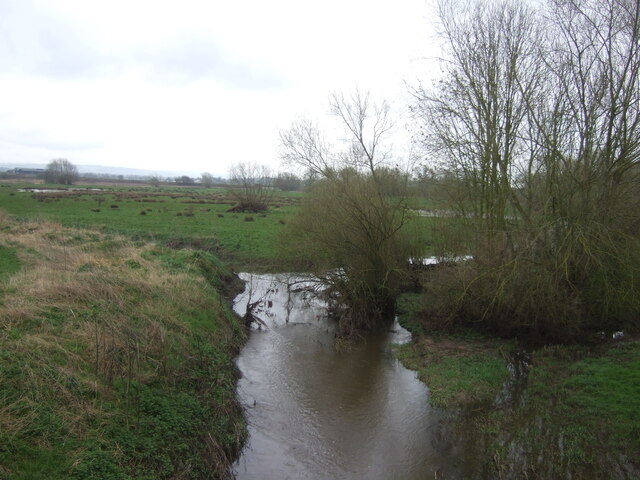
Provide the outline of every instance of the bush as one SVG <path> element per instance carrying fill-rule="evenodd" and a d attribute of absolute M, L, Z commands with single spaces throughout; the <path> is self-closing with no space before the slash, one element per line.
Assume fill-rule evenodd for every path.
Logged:
<path fill-rule="evenodd" d="M 553 248 L 541 241 L 535 243 L 515 240 L 504 241 L 499 249 L 495 244 L 482 249 L 476 248 L 473 260 L 457 266 L 437 269 L 428 284 L 429 295 L 433 300 L 426 313 L 432 324 L 440 326 L 471 325 L 502 336 L 517 336 L 535 342 L 566 342 L 583 341 L 598 332 L 637 331 L 640 326 L 637 315 L 640 310 L 640 298 L 637 294 L 640 259 L 640 241 L 631 237 L 621 236 L 615 241 L 607 232 L 596 233 L 598 229 L 591 225 L 587 228 L 574 227 L 574 231 Z"/>
<path fill-rule="evenodd" d="M 249 163 L 241 163 L 231 167 L 228 193 L 237 200 L 237 204 L 229 211 L 243 213 L 258 213 L 267 210 L 274 194 L 273 181 L 273 177 L 272 173 L 268 167 Z"/>
<path fill-rule="evenodd" d="M 332 314 L 339 320 L 341 332 L 348 335 L 353 332 L 383 326 L 393 319 L 396 298 L 408 266 L 408 259 L 414 255 L 415 239 L 407 224 L 408 214 L 404 200 L 381 195 L 377 181 L 372 175 L 345 169 L 332 178 L 323 179 L 316 182 L 302 208 L 299 216 L 291 222 L 288 251 L 297 260 L 313 265 L 313 271 L 328 287 L 328 293 L 333 302 Z"/>

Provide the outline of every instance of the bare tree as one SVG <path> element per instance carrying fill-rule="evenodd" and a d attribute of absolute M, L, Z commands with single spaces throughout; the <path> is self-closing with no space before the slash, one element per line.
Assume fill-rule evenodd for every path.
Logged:
<path fill-rule="evenodd" d="M 182 175 L 175 178 L 175 183 L 179 185 L 188 186 L 195 185 L 195 179 L 186 175 Z"/>
<path fill-rule="evenodd" d="M 155 187 L 159 187 L 162 182 L 162 178 L 157 175 L 154 175 L 149 178 L 148 182 L 151 186 Z"/>
<path fill-rule="evenodd" d="M 281 132 L 282 158 L 286 163 L 300 167 L 317 176 L 328 178 L 335 174 L 338 169 L 348 167 L 361 171 L 363 170 L 375 176 L 377 167 L 385 164 L 390 158 L 390 153 L 385 144 L 394 125 L 389 112 L 389 104 L 385 101 L 378 103 L 371 100 L 369 92 L 362 92 L 356 89 L 351 95 L 335 93 L 330 96 L 330 111 L 338 120 L 347 133 L 347 148 L 336 152 L 326 140 L 316 124 L 306 119 L 295 121 L 288 131 Z"/>
<path fill-rule="evenodd" d="M 439 13 L 447 60 L 443 61 L 444 76 L 435 88 L 420 86 L 413 91 L 416 100 L 415 111 L 420 119 L 423 130 L 421 140 L 433 158 L 440 161 L 439 167 L 460 180 L 464 188 L 455 190 L 455 206 L 462 215 L 481 223 L 483 231 L 492 237 L 494 232 L 505 230 L 507 216 L 512 207 L 521 210 L 520 202 L 513 189 L 517 175 L 528 162 L 526 146 L 522 140 L 526 126 L 527 97 L 534 93 L 540 80 L 536 53 L 539 34 L 535 26 L 533 13 L 524 3 L 511 1 L 470 3 L 457 0 L 444 0 L 439 3 Z"/>
<path fill-rule="evenodd" d="M 232 208 L 236 211 L 249 212 L 258 212 L 267 210 L 272 200 L 275 191 L 273 187 L 273 174 L 270 168 L 264 165 L 260 165 L 253 163 L 240 163 L 233 166 L 230 170 L 228 191 L 230 195 L 236 199 L 237 205 Z"/>
<path fill-rule="evenodd" d="M 343 158 L 346 164 L 358 169 L 365 169 L 375 177 L 377 168 L 389 160 L 391 153 L 387 150 L 383 150 L 384 144 L 393 125 L 389 112 L 389 106 L 387 102 L 375 103 L 371 101 L 369 92 L 364 93 L 358 90 L 346 98 L 343 94 L 332 94 L 330 102 L 331 113 L 339 118 L 350 134 L 350 147 Z"/>
<path fill-rule="evenodd" d="M 317 127 L 308 122 L 297 122 L 281 136 L 284 160 L 315 174 L 318 179 L 312 186 L 298 218 L 292 222 L 292 231 L 289 251 L 312 267 L 315 273 L 328 287 L 334 301 L 334 312 L 339 319 L 342 334 L 386 324 L 392 318 L 401 279 L 414 248 L 407 228 L 406 177 L 389 168 L 385 168 L 391 158 L 389 150 L 385 148 L 392 124 L 387 103 L 375 104 L 368 95 L 357 92 L 349 96 L 335 94 L 330 98 L 331 111 L 340 122 L 347 134 L 344 150 L 333 150 Z"/>
<path fill-rule="evenodd" d="M 200 179 L 200 183 L 206 188 L 210 188 L 215 184 L 215 180 L 212 174 L 208 173 L 209 172 L 204 172 L 203 174 L 202 172 Z"/>
<path fill-rule="evenodd" d="M 279 189 L 282 191 L 301 191 L 303 182 L 301 178 L 293 173 L 287 172 L 282 172 L 277 175 L 274 181 L 274 187 Z"/>
<path fill-rule="evenodd" d="M 47 166 L 45 173 L 45 181 L 48 183 L 54 183 L 66 185 L 72 185 L 79 177 L 78 171 L 76 166 L 66 159 L 53 159 Z"/>
<path fill-rule="evenodd" d="M 532 116 L 546 141 L 545 169 L 551 202 L 547 206 L 554 213 L 579 222 L 587 220 L 618 228 L 625 224 L 627 231 L 636 231 L 640 225 L 637 217 L 638 201 L 637 193 L 640 153 L 640 34 L 639 29 L 640 5 L 637 1 L 619 0 L 551 1 L 551 24 L 546 66 L 556 82 L 556 90 L 542 115 L 539 110 L 533 110 Z M 562 132 L 561 142 L 556 140 L 557 132 Z M 560 112 L 554 117 L 548 112 Z M 550 164 L 549 159 L 553 159 L 557 164 Z"/>
<path fill-rule="evenodd" d="M 335 160 L 328 144 L 323 137 L 317 125 L 306 119 L 300 119 L 292 124 L 289 130 L 280 133 L 280 138 L 282 149 L 281 157 L 286 164 L 303 168 L 313 176 L 328 177 L 334 172 L 336 164 Z"/>
<path fill-rule="evenodd" d="M 415 110 L 423 125 L 421 140 L 431 154 L 440 160 L 441 177 L 453 182 L 457 211 L 474 226 L 471 240 L 460 245 L 468 245 L 476 261 L 458 271 L 457 285 L 442 284 L 453 304 L 448 313 L 507 332 L 571 339 L 590 330 L 635 329 L 640 302 L 636 294 L 640 269 L 640 222 L 637 212 L 640 207 L 640 3 L 629 0 L 551 0 L 537 11 L 511 0 L 469 4 L 453 0 L 440 1 L 442 35 L 449 48 L 442 81 L 432 89 L 417 87 Z"/>

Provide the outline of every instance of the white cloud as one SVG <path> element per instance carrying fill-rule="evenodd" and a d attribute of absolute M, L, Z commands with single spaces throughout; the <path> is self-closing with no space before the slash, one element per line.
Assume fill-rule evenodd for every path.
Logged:
<path fill-rule="evenodd" d="M 404 93 L 404 79 L 412 80 L 412 61 L 424 51 L 427 9 L 421 0 L 300 2 L 291 0 L 218 2 L 190 0 L 175 1 L 113 0 L 107 2 L 22 0 L 18 2 L 0 1 L 0 162 L 23 161 L 43 162 L 62 155 L 76 163 L 147 168 L 161 170 L 178 168 L 190 172 L 209 171 L 225 175 L 231 163 L 247 160 L 277 164 L 278 132 L 303 112 L 317 117 L 326 112 L 326 99 L 331 91 L 352 89 L 357 85 L 394 101 Z"/>

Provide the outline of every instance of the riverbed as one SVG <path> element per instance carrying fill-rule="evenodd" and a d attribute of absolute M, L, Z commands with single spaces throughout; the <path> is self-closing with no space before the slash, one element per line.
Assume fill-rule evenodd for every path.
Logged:
<path fill-rule="evenodd" d="M 312 279 L 294 275 L 264 275 L 242 274 L 241 278 L 246 282 L 245 291 L 235 299 L 234 308 L 238 314 L 245 315 L 249 303 L 259 321 L 254 322 L 250 337 L 237 359 L 242 375 L 237 387 L 239 397 L 244 406 L 248 423 L 249 437 L 243 452 L 231 470 L 237 480 L 266 479 L 384 479 L 469 478 L 475 476 L 471 465 L 464 460 L 468 457 L 464 442 L 450 430 L 446 414 L 429 406 L 429 389 L 418 380 L 415 373 L 403 367 L 392 353 L 393 345 L 409 341 L 411 335 L 396 322 L 386 331 L 370 335 L 345 349 L 336 347 L 334 326 L 326 317 L 325 306 Z"/>

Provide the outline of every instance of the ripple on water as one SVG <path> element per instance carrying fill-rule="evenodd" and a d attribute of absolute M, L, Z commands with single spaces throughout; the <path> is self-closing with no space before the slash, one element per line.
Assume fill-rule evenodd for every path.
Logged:
<path fill-rule="evenodd" d="M 411 335 L 396 323 L 390 331 L 370 335 L 347 351 L 337 351 L 334 347 L 334 328 L 325 316 L 325 304 L 317 294 L 317 285 L 311 277 L 295 275 L 259 275 L 241 274 L 246 283 L 245 291 L 235 299 L 234 310 L 244 316 L 248 304 L 256 304 L 252 312 L 265 324 L 260 331 L 256 327 L 236 361 L 243 375 L 236 388 L 245 407 L 249 428 L 249 440 L 232 471 L 237 479 L 385 479 L 421 479 L 444 475 L 448 478 L 470 478 L 471 472 L 462 460 L 464 448 L 448 430 L 445 415 L 429 406 L 427 387 L 389 353 L 391 343 L 407 342 Z"/>

